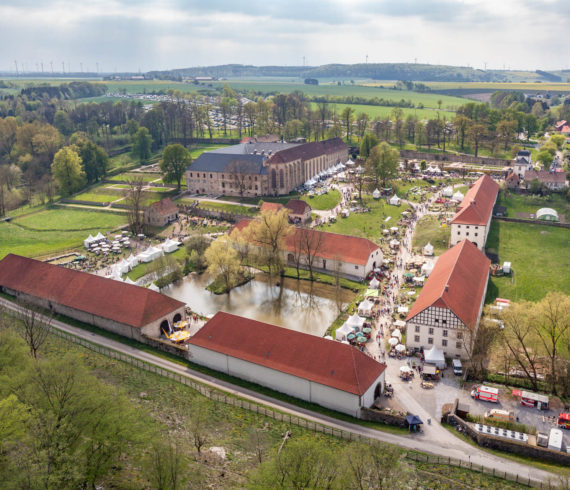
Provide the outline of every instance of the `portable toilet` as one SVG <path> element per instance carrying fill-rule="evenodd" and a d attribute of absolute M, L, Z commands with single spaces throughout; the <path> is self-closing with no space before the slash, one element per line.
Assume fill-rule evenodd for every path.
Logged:
<path fill-rule="evenodd" d="M 503 267 L 503 273 L 506 274 L 510 274 L 511 272 L 511 262 L 504 262 Z"/>

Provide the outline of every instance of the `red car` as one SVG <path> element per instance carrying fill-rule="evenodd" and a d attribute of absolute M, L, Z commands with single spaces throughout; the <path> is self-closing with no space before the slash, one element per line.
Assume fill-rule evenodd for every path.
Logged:
<path fill-rule="evenodd" d="M 437 199 L 436 199 L 435 203 L 439 204 L 443 204 L 443 203 L 447 202 L 447 200 L 443 198 L 439 198 Z"/>

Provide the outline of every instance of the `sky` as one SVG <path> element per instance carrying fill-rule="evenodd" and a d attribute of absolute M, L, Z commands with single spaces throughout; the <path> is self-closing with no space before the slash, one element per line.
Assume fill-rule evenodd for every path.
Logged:
<path fill-rule="evenodd" d="M 43 71 L 61 71 L 63 62 L 66 71 L 96 71 L 97 63 L 100 72 L 146 71 L 232 63 L 258 65 L 303 65 L 313 66 L 331 63 L 347 63 L 380 62 L 411 62 L 468 66 L 476 68 L 501 69 L 550 70 L 570 68 L 570 56 L 565 46 L 570 24 L 569 0 L 227 0 L 0 0 L 0 70 L 15 70 L 15 59 L 20 70 Z"/>

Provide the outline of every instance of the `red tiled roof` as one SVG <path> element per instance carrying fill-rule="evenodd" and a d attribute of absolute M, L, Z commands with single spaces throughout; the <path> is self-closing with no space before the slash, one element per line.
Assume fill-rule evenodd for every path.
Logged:
<path fill-rule="evenodd" d="M 292 214 L 298 215 L 302 215 L 306 212 L 312 209 L 310 205 L 303 200 L 291 199 L 286 205 L 285 207 L 290 210 Z"/>
<path fill-rule="evenodd" d="M 467 327 L 473 328 L 476 322 L 489 274 L 490 261 L 474 244 L 467 240 L 463 240 L 440 256 L 422 290 L 415 302 L 406 320 L 409 321 L 430 306 L 450 309 Z"/>
<path fill-rule="evenodd" d="M 519 178 L 517 174 L 513 172 L 514 173 L 511 173 L 507 176 L 506 181 L 512 181 L 510 180 L 517 182 L 519 181 Z"/>
<path fill-rule="evenodd" d="M 219 312 L 209 321 L 190 339 L 189 343 L 201 347 L 314 382 L 357 395 L 363 395 L 387 367 L 349 345 L 223 312 Z"/>
<path fill-rule="evenodd" d="M 525 181 L 529 182 L 535 179 L 542 183 L 565 183 L 566 177 L 565 172 L 551 172 L 544 170 L 536 171 L 532 170 L 526 172 L 524 177 Z"/>
<path fill-rule="evenodd" d="M 289 252 L 295 252 L 296 248 L 295 245 L 301 233 L 307 233 L 320 236 L 311 239 L 311 242 L 315 244 L 321 242 L 315 256 L 329 260 L 335 260 L 338 258 L 345 262 L 361 265 L 366 265 L 371 254 L 380 248 L 368 239 L 326 232 L 310 229 L 295 228 L 292 234 L 285 238 L 285 249 Z M 236 224 L 233 229 L 243 230 L 253 220 L 247 219 L 243 219 Z"/>
<path fill-rule="evenodd" d="M 77 271 L 12 254 L 10 254 L 0 261 L 0 285 L 24 293 L 117 322 L 139 328 L 144 326 L 184 306 L 182 302 L 145 288 L 83 272 Z"/>
<path fill-rule="evenodd" d="M 284 163 L 296 160 L 308 160 L 323 155 L 347 149 L 347 145 L 339 137 L 326 140 L 307 143 L 296 146 L 279 151 L 269 158 L 268 163 Z"/>
<path fill-rule="evenodd" d="M 484 175 L 476 181 L 472 187 L 467 192 L 460 206 L 460 210 L 455 215 L 450 223 L 476 225 L 487 225 L 490 216 L 497 197 L 499 186 L 494 180 L 487 175 Z"/>
<path fill-rule="evenodd" d="M 159 213 L 165 215 L 169 215 L 173 213 L 178 213 L 178 208 L 169 197 L 153 203 L 149 206 L 153 208 Z"/>
<path fill-rule="evenodd" d="M 284 206 L 280 203 L 267 202 L 263 202 L 262 207 L 261 205 L 260 211 L 277 211 L 281 210 Z"/>
<path fill-rule="evenodd" d="M 560 130 L 560 132 L 565 133 L 570 133 L 570 125 L 567 125 L 563 126 Z"/>

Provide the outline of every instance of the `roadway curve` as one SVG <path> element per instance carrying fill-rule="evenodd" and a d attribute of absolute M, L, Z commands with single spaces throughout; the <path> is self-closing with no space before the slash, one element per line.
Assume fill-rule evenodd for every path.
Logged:
<path fill-rule="evenodd" d="M 397 435 L 347 422 L 314 412 L 226 382 L 108 338 L 56 320 L 52 320 L 53 327 L 91 342 L 122 353 L 186 377 L 216 389 L 283 412 L 331 427 L 372 439 L 400 446 L 404 448 L 428 453 L 442 457 L 458 459 L 479 466 L 483 466 L 492 471 L 518 474 L 521 482 L 533 481 L 538 482 L 557 482 L 559 475 L 501 458 L 478 448 L 465 442 L 440 426 L 426 426 L 424 432 L 407 436 Z M 15 311 L 20 307 L 1 297 L 0 304 Z M 412 406 L 418 403 L 410 396 L 408 400 Z"/>

